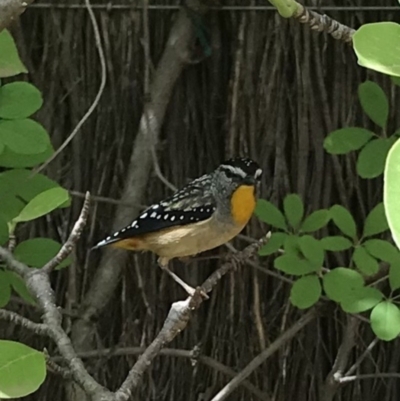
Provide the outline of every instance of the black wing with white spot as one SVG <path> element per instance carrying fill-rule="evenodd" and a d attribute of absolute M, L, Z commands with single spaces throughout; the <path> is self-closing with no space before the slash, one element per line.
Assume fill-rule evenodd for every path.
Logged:
<path fill-rule="evenodd" d="M 170 197 L 157 204 L 153 205 L 140 214 L 131 224 L 110 236 L 99 242 L 94 248 L 98 248 L 121 240 L 154 232 L 173 227 L 196 223 L 206 220 L 211 217 L 215 210 L 215 203 L 210 190 L 210 180 L 208 176 L 202 176 L 192 182 Z"/>

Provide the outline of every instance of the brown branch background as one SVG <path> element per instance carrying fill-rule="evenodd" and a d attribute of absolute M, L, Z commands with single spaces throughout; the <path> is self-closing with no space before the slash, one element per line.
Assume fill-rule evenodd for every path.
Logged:
<path fill-rule="evenodd" d="M 354 124 L 376 129 L 362 113 L 356 97 L 357 85 L 368 77 L 383 85 L 392 105 L 399 102 L 399 92 L 387 78 L 360 68 L 350 47 L 292 21 L 283 20 L 271 11 L 213 11 L 204 20 L 210 30 L 212 55 L 199 63 L 189 65 L 181 74 L 174 89 L 156 147 L 157 161 L 165 178 L 176 186 L 215 167 L 225 156 L 234 153 L 246 153 L 257 159 L 264 169 L 263 196 L 278 203 L 286 193 L 297 192 L 303 197 L 308 212 L 337 203 L 350 207 L 359 222 L 380 199 L 381 180 L 364 181 L 355 176 L 355 155 L 336 159 L 323 152 L 322 142 L 327 133 L 337 128 Z M 145 347 L 158 335 L 172 302 L 185 298 L 181 289 L 160 271 L 150 255 L 130 255 L 118 259 L 122 264 L 107 267 L 122 270 L 116 291 L 96 287 L 101 306 L 93 315 L 84 297 L 93 284 L 102 253 L 88 251 L 92 244 L 111 229 L 116 211 L 127 218 L 142 206 L 171 193 L 156 174 L 150 174 L 145 184 L 146 192 L 129 207 L 123 197 L 117 206 L 103 198 L 120 199 L 127 179 L 141 163 L 140 159 L 132 165 L 129 160 L 145 102 L 144 12 L 139 11 L 95 9 L 107 62 L 107 86 L 97 109 L 68 148 L 47 168 L 47 173 L 77 194 L 89 191 L 99 200 L 92 209 L 89 225 L 75 250 L 73 266 L 51 275 L 58 302 L 65 310 L 64 327 L 73 337 L 78 354 L 105 348 Z M 21 24 L 13 29 L 24 61 L 31 72 L 30 79 L 43 91 L 45 103 L 38 117 L 51 133 L 56 148 L 64 141 L 95 97 L 100 81 L 100 72 L 91 23 L 85 9 L 49 9 L 31 8 L 21 16 Z M 290 285 L 267 274 L 251 264 L 224 278 L 191 319 L 189 325 L 168 347 L 180 350 L 193 350 L 238 372 L 297 321 L 301 314 L 288 303 Z M 311 323 L 258 368 L 248 379 L 255 388 L 279 401 L 291 399 L 305 401 L 322 399 L 321 394 L 335 387 L 329 382 L 334 363 L 349 324 L 341 312 L 333 309 L 330 314 Z M 205 401 L 211 399 L 230 380 L 215 367 L 185 358 L 162 356 L 155 359 L 134 395 L 141 400 Z M 117 389 L 138 355 L 111 353 L 106 356 L 86 359 L 86 366 L 99 382 L 111 389 Z M 148 71 L 151 83 L 171 29 L 178 15 L 176 11 L 148 9 L 150 65 Z M 396 400 L 400 389 L 397 378 L 373 378 L 346 384 L 335 399 Z M 17 234 L 19 240 L 32 236 L 47 236 L 65 242 L 79 213 L 81 202 L 75 202 L 71 209 L 59 213 L 49 222 L 44 219 L 33 226 L 22 227 Z M 362 361 L 354 373 L 372 374 L 396 371 L 399 364 L 398 340 L 390 344 L 378 343 Z M 368 5 L 383 6 L 380 12 L 329 12 L 330 16 L 355 29 L 364 22 L 400 19 L 399 13 L 383 11 L 387 1 L 377 0 Z M 221 262 L 213 259 L 187 264 L 175 263 L 174 267 L 185 281 L 199 285 Z M 54 350 L 49 342 L 9 323 L 0 322 L 0 338 L 14 338 L 38 348 L 47 347 L 51 356 Z M 67 399 L 60 376 L 49 374 L 49 378 L 32 400 Z M 351 341 L 349 365 L 353 364 L 375 337 L 363 322 Z M 11 309 L 38 322 L 40 317 L 37 309 L 12 302 Z M 256 394 L 240 386 L 228 398 L 234 401 L 259 399 Z M 266 231 L 255 219 L 244 233 L 256 239 Z M 392 107 L 389 133 L 399 126 L 400 118 Z M 330 0 L 323 5 L 358 5 L 358 1 Z M 272 259 L 262 259 L 262 267 L 272 270 Z M 239 238 L 234 244 L 240 250 L 248 244 Z M 341 257 L 328 261 L 332 266 L 344 263 Z M 221 248 L 210 255 L 222 255 L 226 250 Z M 78 330 L 84 324 L 85 336 Z"/>

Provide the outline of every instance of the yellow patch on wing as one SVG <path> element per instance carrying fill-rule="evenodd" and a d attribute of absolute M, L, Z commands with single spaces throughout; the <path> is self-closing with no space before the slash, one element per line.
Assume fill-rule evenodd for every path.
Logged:
<path fill-rule="evenodd" d="M 242 185 L 234 192 L 231 198 L 231 210 L 232 216 L 235 222 L 240 225 L 244 225 L 248 222 L 252 215 L 254 211 L 256 205 L 255 192 L 255 186 Z"/>

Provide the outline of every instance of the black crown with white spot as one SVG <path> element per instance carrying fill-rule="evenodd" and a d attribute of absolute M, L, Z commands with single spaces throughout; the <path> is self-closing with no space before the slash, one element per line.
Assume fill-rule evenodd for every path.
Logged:
<path fill-rule="evenodd" d="M 257 181 L 261 180 L 262 170 L 256 162 L 249 158 L 236 157 L 228 160 L 222 163 L 220 167 L 228 176 L 232 178 L 236 178 L 240 180 L 244 180 L 248 179 L 251 181 L 253 178 Z"/>

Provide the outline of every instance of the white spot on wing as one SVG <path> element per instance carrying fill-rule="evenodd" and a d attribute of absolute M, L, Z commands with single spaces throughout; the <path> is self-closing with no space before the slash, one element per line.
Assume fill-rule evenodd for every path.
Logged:
<path fill-rule="evenodd" d="M 169 216 L 169 214 L 165 214 L 164 219 L 165 220 L 167 220 Z"/>
<path fill-rule="evenodd" d="M 140 218 L 141 219 L 145 219 L 147 217 L 147 213 L 145 213 L 141 215 Z"/>
<path fill-rule="evenodd" d="M 175 220 L 175 216 L 172 216 L 170 220 L 173 221 Z"/>
<path fill-rule="evenodd" d="M 153 218 L 154 218 L 158 215 L 156 214 L 158 213 L 155 212 L 151 213 L 150 217 Z"/>

